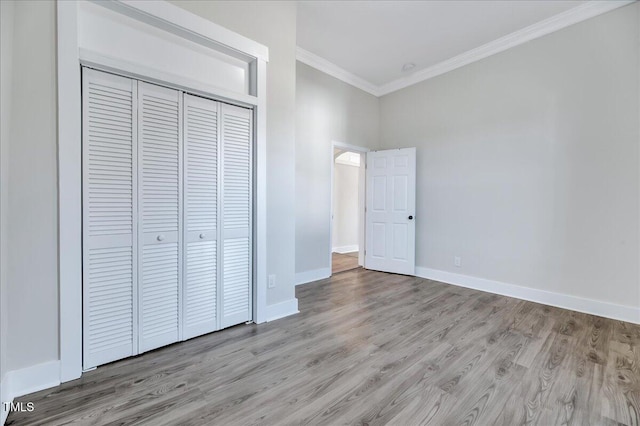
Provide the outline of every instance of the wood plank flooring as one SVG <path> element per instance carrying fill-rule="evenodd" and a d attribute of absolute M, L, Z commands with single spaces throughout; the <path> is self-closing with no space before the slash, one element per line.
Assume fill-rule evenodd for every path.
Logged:
<path fill-rule="evenodd" d="M 34 413 L 10 413 L 7 425 L 106 424 L 187 425 L 391 424 L 398 425 L 639 425 L 640 413 L 640 326 L 410 277 L 356 269 L 296 289 L 301 314 L 265 324 L 239 326 L 107 365 L 85 374 L 81 379 L 18 399 L 35 403 Z"/>
<path fill-rule="evenodd" d="M 338 273 L 357 268 L 359 267 L 358 262 L 358 252 L 348 253 L 342 254 L 333 252 L 332 255 L 332 274 Z"/>

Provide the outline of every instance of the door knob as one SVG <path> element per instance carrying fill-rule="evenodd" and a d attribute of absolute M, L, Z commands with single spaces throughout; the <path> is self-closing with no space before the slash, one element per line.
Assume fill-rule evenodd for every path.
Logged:
<path fill-rule="evenodd" d="M 205 237 L 205 235 L 206 234 L 203 233 L 199 234 L 199 238 L 202 239 L 206 238 Z"/>
<path fill-rule="evenodd" d="M 409 216 L 408 217 L 409 220 L 413 220 L 413 216 L 411 215 Z"/>
<path fill-rule="evenodd" d="M 157 241 L 163 241 L 165 238 L 165 236 L 161 234 L 157 236 Z"/>

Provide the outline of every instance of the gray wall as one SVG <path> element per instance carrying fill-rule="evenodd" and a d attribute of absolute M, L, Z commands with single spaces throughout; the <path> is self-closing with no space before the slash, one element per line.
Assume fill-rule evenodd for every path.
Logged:
<path fill-rule="evenodd" d="M 640 4 L 636 3 L 578 24 L 472 64 L 381 98 L 381 142 L 383 147 L 418 147 L 417 219 L 417 265 L 539 289 L 629 306 L 640 306 L 639 245 L 640 150 L 639 115 L 640 46 L 639 42 Z M 462 268 L 453 267 L 453 256 L 462 256 Z"/>
<path fill-rule="evenodd" d="M 57 204 L 56 127 L 55 20 L 55 2 L 15 2 L 12 53 L 12 90 L 2 91 L 2 104 L 8 103 L 12 121 L 9 130 L 8 159 L 9 163 L 8 184 L 7 233 L 2 235 L 7 247 L 7 275 L 8 321 L 6 369 L 12 370 L 58 359 Z"/>
<path fill-rule="evenodd" d="M 6 401 L 7 397 L 3 394 L 4 388 L 2 384 L 5 380 L 7 347 L 7 337 L 8 329 L 7 325 L 8 315 L 7 292 L 7 237 L 8 176 L 8 152 L 10 135 L 11 109 L 11 97 L 6 95 L 11 92 L 12 74 L 12 53 L 14 6 L 13 2 L 0 2 L 0 95 L 0 134 L 0 401 Z M 0 407 L 0 411 L 4 411 L 4 407 Z"/>
<path fill-rule="evenodd" d="M 374 148 L 378 146 L 379 140 L 378 124 L 379 120 L 379 105 L 376 97 L 299 62 L 297 66 L 296 105 L 296 192 L 296 258 L 296 272 L 300 273 L 329 268 L 331 183 L 332 140 L 363 147 Z"/>

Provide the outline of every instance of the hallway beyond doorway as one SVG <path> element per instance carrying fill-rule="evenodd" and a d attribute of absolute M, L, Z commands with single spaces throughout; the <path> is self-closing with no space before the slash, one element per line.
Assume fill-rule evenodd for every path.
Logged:
<path fill-rule="evenodd" d="M 336 252 L 332 253 L 332 274 L 333 274 L 359 268 L 358 261 L 358 251 L 354 252 L 341 254 Z"/>

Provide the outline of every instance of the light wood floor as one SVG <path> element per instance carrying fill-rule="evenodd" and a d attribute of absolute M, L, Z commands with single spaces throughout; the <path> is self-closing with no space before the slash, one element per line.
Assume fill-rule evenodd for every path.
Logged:
<path fill-rule="evenodd" d="M 415 278 L 356 269 L 296 289 L 301 314 L 266 324 L 239 326 L 102 367 L 62 386 L 23 397 L 20 401 L 34 401 L 35 413 L 11 413 L 7 424 L 76 424 L 221 425 L 353 424 L 442 425 L 561 425 L 638 425 L 640 409 L 640 326 Z"/>
<path fill-rule="evenodd" d="M 332 274 L 338 273 L 357 268 L 359 267 L 358 262 L 358 252 L 347 253 L 343 254 L 333 252 L 332 255 Z"/>

